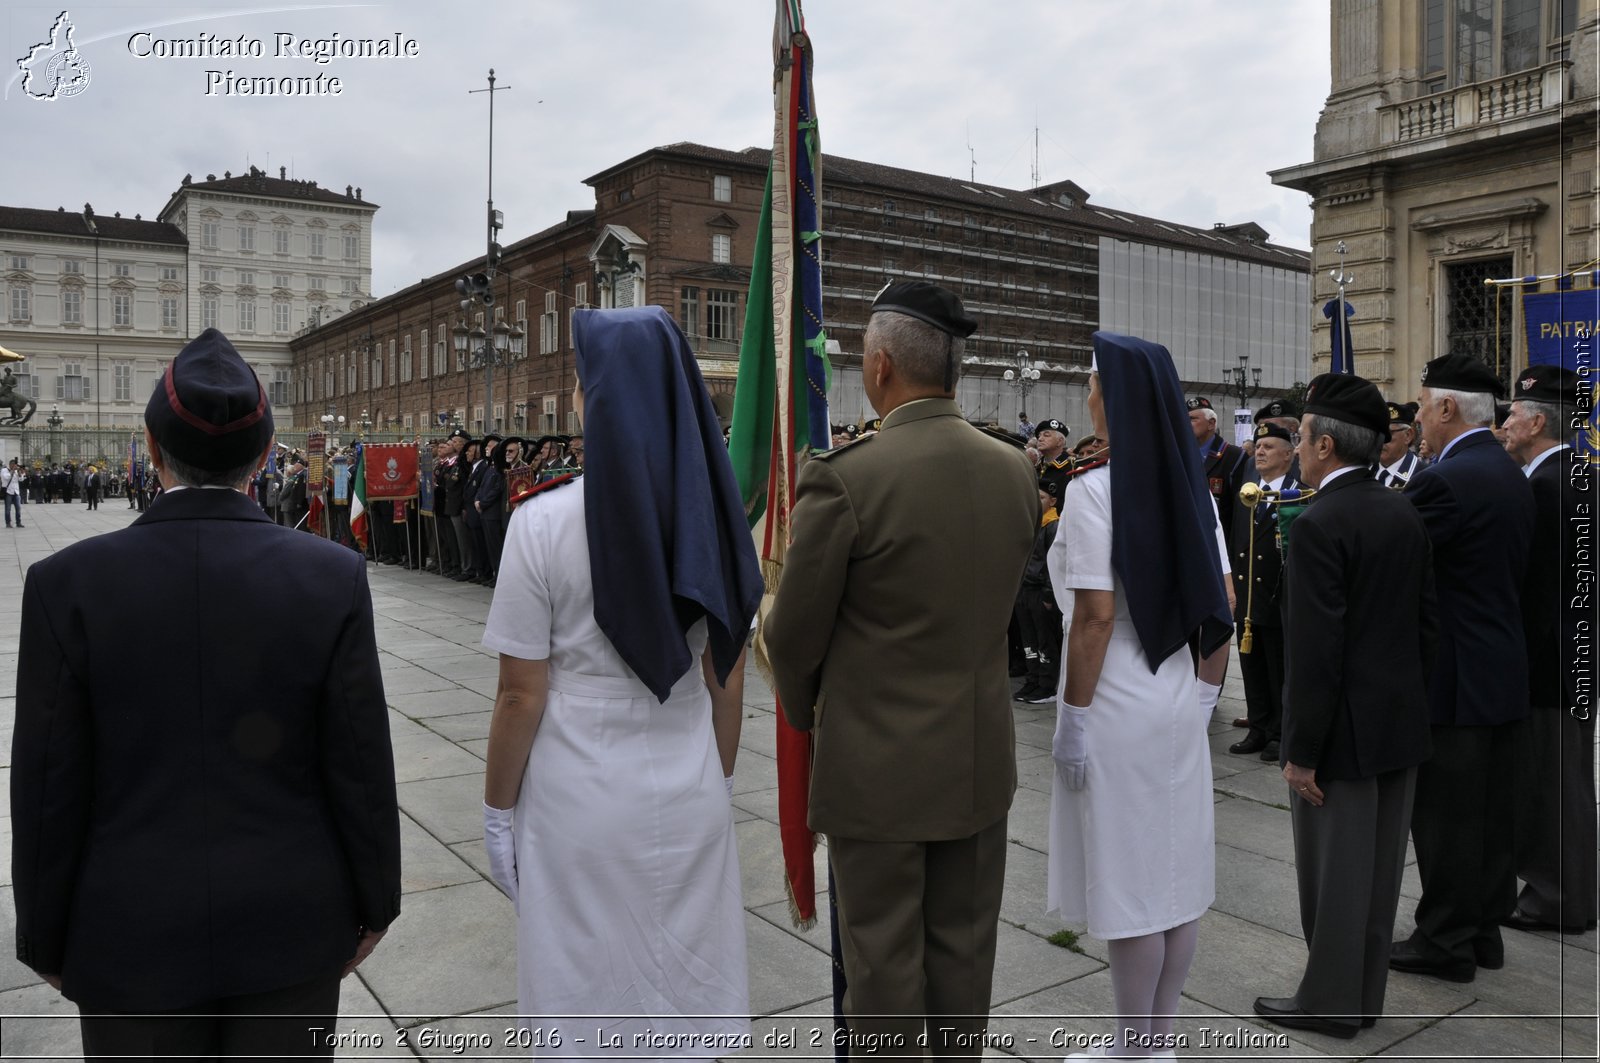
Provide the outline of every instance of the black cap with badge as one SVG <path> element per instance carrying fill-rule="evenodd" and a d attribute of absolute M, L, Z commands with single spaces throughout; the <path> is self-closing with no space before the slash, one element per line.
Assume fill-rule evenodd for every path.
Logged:
<path fill-rule="evenodd" d="M 966 315 L 958 296 L 946 289 L 919 280 L 887 283 L 877 294 L 869 311 L 869 315 L 881 312 L 900 313 L 920 320 L 955 338 L 966 338 L 976 331 L 977 322 Z M 948 392 L 954 389 L 953 344 L 947 344 L 944 390 Z"/>
<path fill-rule="evenodd" d="M 1044 431 L 1054 431 L 1060 434 L 1064 437 L 1070 436 L 1071 429 L 1066 423 L 1058 419 L 1052 418 L 1041 422 L 1036 427 L 1036 435 Z"/>
<path fill-rule="evenodd" d="M 1210 400 L 1205 397 L 1202 396 L 1198 397 L 1191 397 L 1186 400 L 1186 408 L 1191 411 L 1198 410 L 1213 410 L 1213 406 Z"/>
<path fill-rule="evenodd" d="M 1267 438 L 1276 438 L 1293 444 L 1293 435 L 1282 426 L 1270 421 L 1263 421 L 1254 428 L 1253 438 L 1258 441 Z"/>
<path fill-rule="evenodd" d="M 1258 423 L 1268 418 L 1288 417 L 1292 418 L 1298 416 L 1298 411 L 1292 402 L 1284 399 L 1275 399 L 1260 408 L 1254 415 L 1254 420 Z"/>
<path fill-rule="evenodd" d="M 1544 364 L 1530 366 L 1517 376 L 1511 397 L 1514 402 L 1519 400 L 1553 404 L 1564 403 L 1576 406 L 1579 401 L 1581 388 L 1579 374 L 1562 366 Z"/>
<path fill-rule="evenodd" d="M 1408 426 L 1414 425 L 1419 406 L 1415 402 L 1401 403 L 1390 402 L 1388 406 L 1388 412 L 1391 425 L 1402 424 Z"/>

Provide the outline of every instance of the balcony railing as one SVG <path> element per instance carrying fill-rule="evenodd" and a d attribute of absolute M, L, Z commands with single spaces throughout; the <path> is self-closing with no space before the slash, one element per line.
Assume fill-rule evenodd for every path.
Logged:
<path fill-rule="evenodd" d="M 1540 67 L 1387 106 L 1380 110 L 1380 128 L 1383 144 L 1411 142 L 1481 125 L 1515 119 L 1547 111 L 1558 112 L 1567 95 L 1569 60 L 1561 60 Z"/>

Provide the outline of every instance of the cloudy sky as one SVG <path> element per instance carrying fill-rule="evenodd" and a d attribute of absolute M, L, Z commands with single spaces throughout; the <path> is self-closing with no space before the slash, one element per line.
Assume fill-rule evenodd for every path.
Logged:
<path fill-rule="evenodd" d="M 23 0 L 2 15 L 6 164 L 0 167 L 0 204 L 154 216 L 185 174 L 240 172 L 252 164 L 339 189 L 353 183 L 377 204 L 373 289 L 380 296 L 481 253 L 488 117 L 485 77 L 490 66 L 510 92 L 495 95 L 495 202 L 505 212 L 507 244 L 594 203 L 582 179 L 651 146 L 689 140 L 732 149 L 771 144 L 771 0 L 501 0 L 279 5 L 222 0 L 179 7 L 107 2 L 69 10 L 92 79 L 81 95 L 45 103 L 24 96 L 15 61 L 46 36 L 62 6 L 35 6 Z M 1073 179 L 1101 204 L 1195 225 L 1258 221 L 1277 243 L 1309 248 L 1308 197 L 1270 184 L 1265 171 L 1310 160 L 1314 125 L 1329 85 L 1328 12 L 1314 0 L 803 0 L 816 51 L 815 85 L 825 152 L 951 176 L 969 173 L 969 142 L 980 182 L 1027 188 L 1037 139 L 1041 181 Z M 417 41 L 415 58 L 311 60 L 273 55 L 279 32 L 302 38 L 403 36 Z M 208 95 L 208 69 L 243 77 L 328 75 L 343 81 L 340 96 L 278 98 Z M 157 40 L 248 37 L 262 42 L 263 57 L 162 58 L 133 56 L 129 38 L 143 30 Z"/>

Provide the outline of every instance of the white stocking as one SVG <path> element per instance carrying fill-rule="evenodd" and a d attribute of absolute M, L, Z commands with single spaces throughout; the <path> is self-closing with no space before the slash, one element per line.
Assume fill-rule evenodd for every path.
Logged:
<path fill-rule="evenodd" d="M 1118 1015 L 1115 1047 L 1108 1054 L 1114 1056 L 1146 1056 L 1149 1052 L 1147 1038 L 1151 1031 L 1151 1016 L 1163 971 L 1166 943 L 1162 933 L 1108 941 L 1115 1007 Z M 1123 1033 L 1131 1029 L 1137 1039 L 1131 1047 L 1125 1040 Z"/>
<path fill-rule="evenodd" d="M 1198 939 L 1198 919 L 1164 931 L 1165 948 L 1163 964 L 1154 996 L 1150 1032 L 1157 1039 L 1156 1044 L 1160 1046 L 1172 1032 L 1175 1016 L 1179 1007 L 1179 998 L 1195 953 Z"/>

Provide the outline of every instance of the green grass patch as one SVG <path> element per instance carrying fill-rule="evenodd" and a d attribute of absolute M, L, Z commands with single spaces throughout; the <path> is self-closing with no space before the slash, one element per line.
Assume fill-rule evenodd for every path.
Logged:
<path fill-rule="evenodd" d="M 1061 929 L 1050 935 L 1045 939 L 1052 945 L 1063 948 L 1073 952 L 1082 954 L 1083 950 L 1079 945 L 1079 933 L 1069 929 Z"/>

